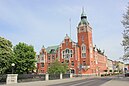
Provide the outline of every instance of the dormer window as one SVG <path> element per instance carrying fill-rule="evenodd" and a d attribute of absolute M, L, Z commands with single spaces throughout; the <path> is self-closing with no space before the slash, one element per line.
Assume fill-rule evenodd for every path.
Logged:
<path fill-rule="evenodd" d="M 51 49 L 50 53 L 55 53 L 55 49 Z"/>

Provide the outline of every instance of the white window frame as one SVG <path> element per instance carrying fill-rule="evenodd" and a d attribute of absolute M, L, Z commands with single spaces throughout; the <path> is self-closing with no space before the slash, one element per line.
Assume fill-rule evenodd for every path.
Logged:
<path fill-rule="evenodd" d="M 86 58 L 86 46 L 87 45 L 83 44 L 81 46 L 81 56 L 82 58 Z M 84 54 L 85 54 L 85 55 L 84 56 Z"/>
<path fill-rule="evenodd" d="M 65 57 L 71 58 L 73 57 L 73 51 L 72 49 L 66 48 L 66 49 L 62 51 L 62 58 L 67 58 Z M 72 56 L 72 57 L 71 57 L 71 56 Z"/>

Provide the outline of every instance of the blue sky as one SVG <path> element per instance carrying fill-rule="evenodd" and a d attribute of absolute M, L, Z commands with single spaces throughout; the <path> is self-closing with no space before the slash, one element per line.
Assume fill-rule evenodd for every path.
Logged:
<path fill-rule="evenodd" d="M 34 46 L 36 52 L 39 52 L 42 46 L 44 45 L 45 47 L 53 45 L 57 45 L 61 43 L 65 36 L 65 35 L 70 33 L 70 25 L 69 20 L 71 17 L 71 37 L 76 43 L 77 41 L 77 30 L 76 28 L 80 20 L 81 11 L 83 6 L 85 8 L 85 12 L 88 18 L 88 20 L 90 24 L 93 29 L 93 43 L 103 50 L 105 50 L 106 54 L 110 59 L 115 60 L 116 60 L 123 55 L 123 49 L 121 45 L 120 44 L 122 40 L 122 35 L 123 27 L 121 23 L 122 17 L 124 12 L 125 13 L 126 12 L 126 8 L 128 4 L 128 0 L 0 0 L 0 36 L 10 40 L 13 44 L 14 45 L 18 44 L 20 42 L 24 42 L 26 43 Z"/>

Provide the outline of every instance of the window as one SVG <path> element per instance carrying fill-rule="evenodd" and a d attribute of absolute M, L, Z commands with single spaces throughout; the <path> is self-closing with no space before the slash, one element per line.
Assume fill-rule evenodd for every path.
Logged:
<path fill-rule="evenodd" d="M 71 52 L 72 54 L 72 49 Z"/>
<path fill-rule="evenodd" d="M 82 44 L 81 49 L 82 54 L 81 52 L 81 54 L 84 59 L 86 56 L 86 48 L 85 44 Z"/>
<path fill-rule="evenodd" d="M 44 58 L 43 56 L 41 60 L 44 60 Z"/>
<path fill-rule="evenodd" d="M 50 60 L 50 56 L 48 56 L 48 60 Z"/>
<path fill-rule="evenodd" d="M 64 50 L 67 52 L 65 53 L 69 53 L 69 49 Z"/>
<path fill-rule="evenodd" d="M 82 46 L 82 51 L 86 51 L 86 46 Z"/>
<path fill-rule="evenodd" d="M 86 53 L 82 53 L 82 56 L 83 58 L 86 57 Z"/>
<path fill-rule="evenodd" d="M 63 55 L 63 59 L 65 56 L 66 55 Z"/>
<path fill-rule="evenodd" d="M 71 57 L 73 57 L 73 53 L 72 49 L 66 49 L 62 51 L 62 57 L 68 59 Z"/>
<path fill-rule="evenodd" d="M 50 53 L 55 53 L 55 49 L 51 49 Z"/>
<path fill-rule="evenodd" d="M 71 73 L 75 74 L 73 73 L 75 72 L 74 69 L 73 70 L 72 68 Z"/>
<path fill-rule="evenodd" d="M 72 58 L 72 53 L 71 56 Z"/>
<path fill-rule="evenodd" d="M 41 67 L 44 67 L 44 63 L 41 63 Z"/>
<path fill-rule="evenodd" d="M 44 70 L 41 70 L 41 73 L 44 73 Z"/>
<path fill-rule="evenodd" d="M 69 54 L 67 54 L 65 58 L 69 59 Z"/>
<path fill-rule="evenodd" d="M 72 51 L 71 49 L 70 56 L 71 58 L 73 56 Z"/>
<path fill-rule="evenodd" d="M 86 51 L 86 47 L 85 44 L 81 44 L 83 45 L 80 47 L 82 47 L 82 51 Z"/>
<path fill-rule="evenodd" d="M 74 61 L 72 61 L 71 64 L 71 66 L 74 66 Z"/>
<path fill-rule="evenodd" d="M 55 58 L 54 54 L 52 57 L 52 60 L 56 59 Z"/>

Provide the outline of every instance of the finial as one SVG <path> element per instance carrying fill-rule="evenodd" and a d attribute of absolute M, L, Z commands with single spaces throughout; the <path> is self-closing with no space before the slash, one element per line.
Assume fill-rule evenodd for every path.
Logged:
<path fill-rule="evenodd" d="M 82 13 L 84 13 L 84 5 L 82 8 Z"/>
<path fill-rule="evenodd" d="M 42 48 L 44 49 L 45 48 L 43 44 Z"/>
<path fill-rule="evenodd" d="M 82 11 L 81 16 L 82 17 L 86 18 L 86 15 L 84 11 L 84 7 L 82 7 Z"/>

